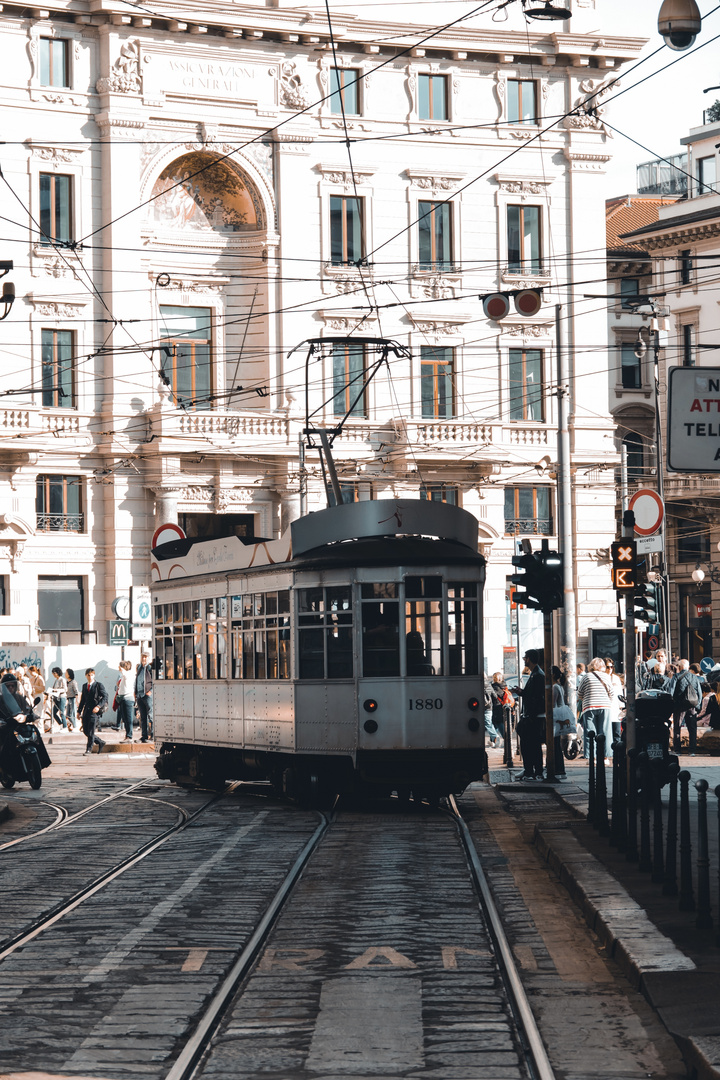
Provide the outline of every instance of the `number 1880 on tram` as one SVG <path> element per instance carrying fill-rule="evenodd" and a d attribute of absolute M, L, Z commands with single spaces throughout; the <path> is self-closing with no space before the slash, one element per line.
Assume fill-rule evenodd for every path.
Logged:
<path fill-rule="evenodd" d="M 339 793 L 398 793 L 432 800 L 461 790 L 487 773 L 484 730 L 482 607 L 485 562 L 477 547 L 477 519 L 457 506 L 417 500 L 381 500 L 337 506 L 297 519 L 281 540 L 246 543 L 236 537 L 205 541 L 181 539 L 153 549 L 153 607 L 156 678 L 153 694 L 158 776 L 185 785 L 221 786 L 227 780 L 265 779 L 290 797 L 302 800 Z"/>

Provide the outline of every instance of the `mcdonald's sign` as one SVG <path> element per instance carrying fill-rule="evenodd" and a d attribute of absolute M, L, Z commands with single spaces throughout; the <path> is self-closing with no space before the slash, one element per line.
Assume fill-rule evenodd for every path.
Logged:
<path fill-rule="evenodd" d="M 130 622 L 126 620 L 114 620 L 108 622 L 107 626 L 108 630 L 108 645 L 124 646 L 128 644 L 131 626 Z"/>

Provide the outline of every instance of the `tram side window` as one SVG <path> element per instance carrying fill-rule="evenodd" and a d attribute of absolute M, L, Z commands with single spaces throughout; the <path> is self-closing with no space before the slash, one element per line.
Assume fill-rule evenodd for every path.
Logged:
<path fill-rule="evenodd" d="M 424 577 L 409 576 L 405 580 L 405 630 L 406 670 L 409 677 L 420 676 L 443 675 L 442 622 L 442 580 L 440 576 L 433 575 Z"/>
<path fill-rule="evenodd" d="M 205 601 L 205 645 L 206 667 L 205 678 L 209 680 L 225 679 L 227 675 L 227 597 L 212 598 Z"/>
<path fill-rule="evenodd" d="M 231 603 L 232 620 L 231 637 L 233 678 L 267 680 L 290 679 L 290 590 L 281 590 L 276 592 L 254 593 L 233 597 Z"/>
<path fill-rule="evenodd" d="M 477 675 L 479 671 L 479 627 L 478 604 L 478 587 L 476 583 L 448 583 L 448 590 L 449 675 Z"/>
<path fill-rule="evenodd" d="M 299 655 L 298 662 L 298 675 L 300 679 L 344 679 L 353 677 L 352 602 L 351 586 L 334 586 L 298 590 Z"/>
<path fill-rule="evenodd" d="M 381 583 L 361 586 L 362 606 L 362 652 L 364 677 L 397 677 L 400 673 L 399 624 L 399 601 L 391 598 L 397 597 L 397 583 Z"/>

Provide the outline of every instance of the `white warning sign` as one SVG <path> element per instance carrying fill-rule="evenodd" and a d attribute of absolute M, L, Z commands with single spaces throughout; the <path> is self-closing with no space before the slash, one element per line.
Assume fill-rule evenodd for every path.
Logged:
<path fill-rule="evenodd" d="M 668 370 L 668 435 L 667 468 L 671 471 L 694 473 L 720 472 L 720 368 L 700 367 L 673 367 Z"/>

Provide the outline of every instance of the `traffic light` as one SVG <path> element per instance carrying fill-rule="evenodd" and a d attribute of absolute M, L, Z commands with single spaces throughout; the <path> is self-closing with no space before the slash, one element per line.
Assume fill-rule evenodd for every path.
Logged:
<path fill-rule="evenodd" d="M 624 593 L 634 592 L 638 583 L 638 573 L 636 544 L 634 540 L 629 539 L 613 542 L 611 546 L 612 566 L 612 580 L 614 588 L 617 592 Z"/>
<path fill-rule="evenodd" d="M 540 578 L 541 567 L 537 555 L 530 552 L 526 552 L 520 555 L 514 555 L 511 560 L 513 565 L 522 569 L 525 572 L 511 575 L 511 582 L 515 587 L 514 594 L 515 602 L 526 607 L 542 610 L 542 588 Z"/>
<path fill-rule="evenodd" d="M 635 618 L 650 623 L 660 622 L 661 584 L 654 582 L 648 582 L 636 587 L 634 597 L 635 607 L 634 614 Z"/>
<path fill-rule="evenodd" d="M 547 541 L 543 541 L 543 550 L 534 554 L 527 549 L 523 554 L 512 556 L 512 564 L 523 569 L 525 573 L 513 575 L 511 579 L 512 584 L 519 587 L 514 590 L 515 603 L 531 608 L 548 612 L 564 605 L 563 556 L 556 552 L 547 550 Z"/>

